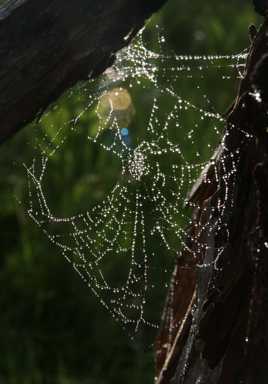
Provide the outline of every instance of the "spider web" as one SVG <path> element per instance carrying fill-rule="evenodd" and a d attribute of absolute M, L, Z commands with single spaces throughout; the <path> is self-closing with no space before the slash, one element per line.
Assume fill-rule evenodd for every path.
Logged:
<path fill-rule="evenodd" d="M 224 121 L 202 87 L 210 74 L 220 85 L 239 77 L 245 63 L 246 54 L 202 56 L 187 56 L 165 53 L 165 38 L 157 33 L 157 47 L 153 50 L 148 49 L 143 39 L 146 31 L 142 30 L 130 46 L 119 53 L 115 64 L 97 81 L 88 81 L 67 94 L 64 100 L 71 103 L 71 116 L 67 116 L 65 123 L 57 127 L 57 119 L 62 113 L 58 105 L 42 117 L 43 138 L 39 136 L 35 144 L 37 154 L 30 165 L 25 165 L 28 182 L 28 214 L 71 264 L 113 318 L 133 333 L 137 333 L 144 325 L 156 328 L 162 303 L 176 256 L 183 247 L 187 247 L 185 226 L 190 224 L 189 211 L 196 203 L 187 203 L 186 194 L 191 188 L 198 175 L 209 167 L 213 153 L 218 145 L 223 146 Z M 80 210 L 80 203 L 70 205 L 58 213 L 61 204 L 55 205 L 51 196 L 55 188 L 61 188 L 57 196 L 62 199 L 74 190 L 61 175 L 61 166 L 67 161 L 65 156 L 68 145 L 72 145 L 74 151 L 91 153 L 102 159 L 103 167 L 94 171 L 107 187 L 105 194 L 93 199 L 98 192 L 98 187 L 90 189 L 84 199 L 88 199 L 88 210 Z M 51 177 L 53 166 L 58 168 L 59 177 L 56 181 Z M 75 146 L 76 140 L 84 138 L 83 148 Z M 234 162 L 233 171 L 226 175 L 225 184 L 236 168 Z M 195 237 L 196 249 L 201 246 Z M 224 225 L 220 217 L 217 225 Z"/>

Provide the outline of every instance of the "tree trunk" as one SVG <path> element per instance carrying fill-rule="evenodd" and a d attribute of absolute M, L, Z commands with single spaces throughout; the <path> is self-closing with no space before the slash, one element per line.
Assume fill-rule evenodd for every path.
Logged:
<path fill-rule="evenodd" d="M 96 77 L 112 64 L 116 52 L 129 43 L 131 39 L 142 26 L 147 18 L 164 4 L 167 0 L 78 0 L 74 1 L 58 0 L 8 0 L 0 8 L 0 144 L 32 120 L 51 103 L 55 101 L 63 92 L 81 80 Z"/>
<path fill-rule="evenodd" d="M 156 344 L 157 384 L 266 384 L 268 380 L 268 127 L 268 18 L 252 42 L 244 76 L 240 83 L 238 93 L 232 109 L 226 119 L 226 130 L 223 142 L 210 164 L 194 188 L 189 200 L 199 203 L 193 211 L 193 221 L 186 240 L 187 245 L 178 259 L 166 303 L 161 330 Z M 220 226 L 216 225 L 221 214 Z"/>

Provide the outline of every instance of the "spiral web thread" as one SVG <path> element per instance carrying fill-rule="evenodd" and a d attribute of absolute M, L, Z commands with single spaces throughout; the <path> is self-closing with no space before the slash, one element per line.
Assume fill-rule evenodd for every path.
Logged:
<path fill-rule="evenodd" d="M 28 214 L 71 264 L 101 303 L 118 322 L 135 334 L 144 325 L 157 328 L 157 323 L 147 308 L 154 300 L 154 291 L 156 284 L 163 284 L 165 288 L 171 272 L 165 263 L 172 265 L 179 250 L 186 246 L 184 223 L 191 224 L 185 206 L 186 194 L 201 171 L 208 166 L 208 161 L 224 133 L 224 121 L 219 113 L 213 111 L 213 104 L 201 89 L 200 83 L 210 71 L 215 70 L 221 81 L 227 81 L 241 75 L 247 54 L 204 56 L 180 56 L 173 54 L 164 54 L 165 38 L 159 37 L 159 53 L 149 50 L 142 39 L 145 31 L 141 31 L 131 45 L 119 53 L 115 66 L 107 70 L 99 84 L 92 89 L 92 82 L 83 85 L 79 91 L 83 96 L 88 90 L 86 102 L 80 113 L 67 122 L 68 132 L 62 127 L 57 127 L 54 137 L 46 140 L 46 147 L 42 144 L 40 153 L 26 169 L 28 181 Z M 85 212 L 76 213 L 69 217 L 55 215 L 49 205 L 49 195 L 46 191 L 46 176 L 49 172 L 49 165 L 55 155 L 64 150 L 65 143 L 73 132 L 80 134 L 79 125 L 84 116 L 93 111 L 97 117 L 99 126 L 88 135 L 86 145 L 90 144 L 109 154 L 119 162 L 121 170 L 115 185 L 103 200 Z M 135 140 L 132 127 L 127 127 L 116 107 L 117 99 L 126 95 L 131 100 L 132 89 L 141 89 L 151 101 L 146 126 L 142 128 L 143 134 Z M 201 106 L 181 95 L 178 89 L 181 79 L 195 82 L 196 92 L 201 94 Z M 198 143 L 197 134 L 205 126 L 214 142 Z M 117 265 L 118 279 L 110 278 L 109 271 L 112 263 Z M 235 172 L 235 160 L 231 172 L 225 174 L 225 185 Z M 191 116 L 191 122 L 186 127 L 187 116 Z M 220 217 L 216 225 L 224 225 Z M 223 200 L 220 208 L 223 212 L 225 207 Z M 198 238 L 194 238 L 196 245 L 198 251 Z M 190 146 L 192 155 L 187 154 Z M 162 104 L 166 110 L 162 114 Z"/>

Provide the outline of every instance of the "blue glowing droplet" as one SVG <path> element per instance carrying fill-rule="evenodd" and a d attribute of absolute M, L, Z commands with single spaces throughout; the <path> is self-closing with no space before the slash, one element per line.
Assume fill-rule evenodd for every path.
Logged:
<path fill-rule="evenodd" d="M 121 135 L 124 136 L 128 136 L 129 135 L 129 131 L 128 128 L 122 128 L 121 131 Z"/>

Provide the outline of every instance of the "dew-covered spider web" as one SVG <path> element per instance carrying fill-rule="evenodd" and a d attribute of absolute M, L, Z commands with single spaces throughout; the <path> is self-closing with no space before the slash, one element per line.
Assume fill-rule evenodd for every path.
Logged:
<path fill-rule="evenodd" d="M 109 68 L 100 79 L 81 84 L 64 96 L 61 102 L 44 114 L 37 128 L 39 133 L 35 143 L 36 155 L 31 164 L 26 165 L 28 184 L 28 214 L 54 245 L 53 252 L 58 248 L 103 305 L 118 322 L 133 333 L 137 332 L 145 325 L 157 328 L 161 309 L 175 259 L 185 244 L 185 230 L 191 224 L 190 213 L 194 203 L 187 202 L 187 194 L 198 176 L 208 163 L 218 145 L 223 145 L 224 119 L 217 109 L 217 87 L 229 88 L 242 74 L 247 54 L 197 56 L 185 56 L 165 51 L 165 39 L 161 36 L 152 50 L 148 48 L 144 39 L 146 32 L 141 31 L 130 46 L 120 52 L 113 67 Z M 207 78 L 215 79 L 215 89 L 207 95 Z"/>

